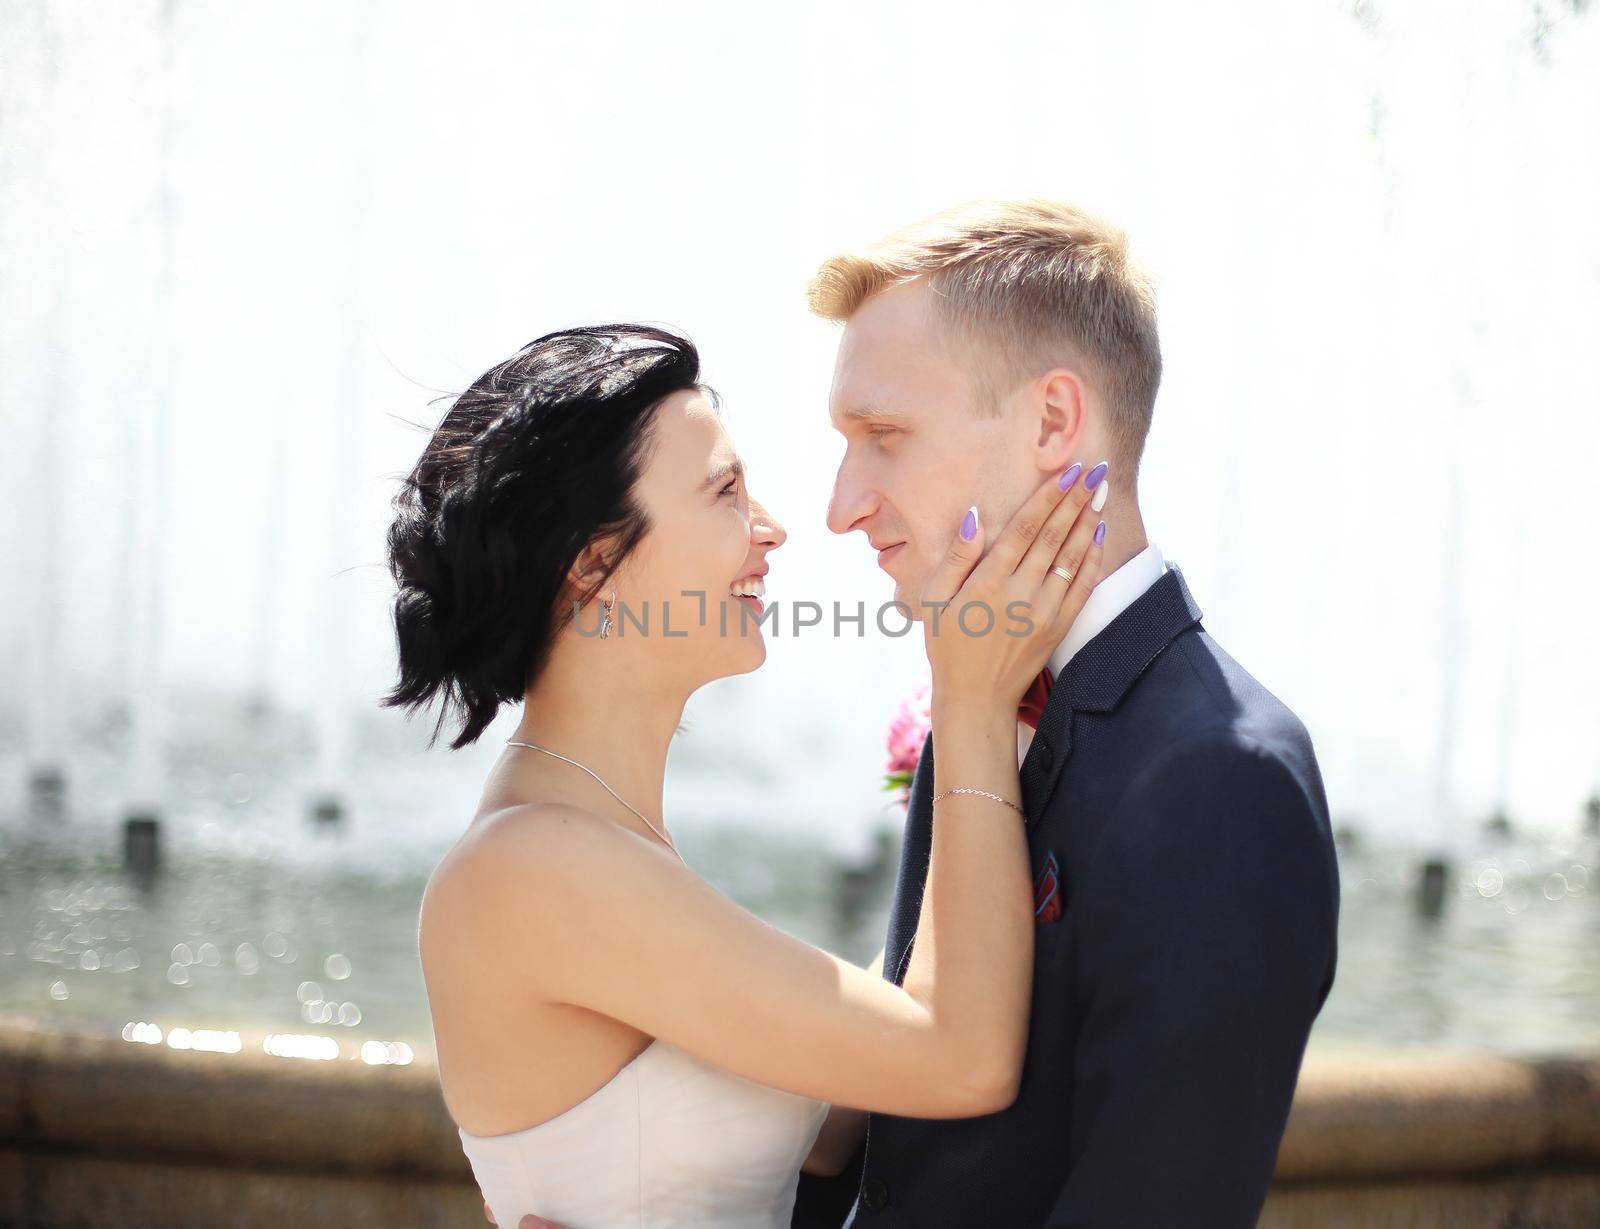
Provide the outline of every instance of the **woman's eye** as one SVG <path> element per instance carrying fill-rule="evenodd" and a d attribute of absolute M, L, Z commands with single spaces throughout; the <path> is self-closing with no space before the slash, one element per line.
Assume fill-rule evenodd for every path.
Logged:
<path fill-rule="evenodd" d="M 881 440 L 894 431 L 893 427 L 877 426 L 869 429 L 868 435 L 877 440 Z"/>

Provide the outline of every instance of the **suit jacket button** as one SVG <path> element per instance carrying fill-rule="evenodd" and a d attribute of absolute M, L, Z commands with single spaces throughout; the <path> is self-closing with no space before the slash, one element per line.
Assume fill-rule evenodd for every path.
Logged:
<path fill-rule="evenodd" d="M 869 1177 L 864 1181 L 861 1194 L 862 1203 L 867 1210 L 876 1212 L 885 1207 L 888 1199 L 888 1193 L 886 1185 L 883 1181 L 875 1177 Z"/>
<path fill-rule="evenodd" d="M 1047 743 L 1043 743 L 1040 752 L 1040 763 L 1043 768 L 1048 771 L 1052 766 L 1054 757 L 1052 747 Z"/>

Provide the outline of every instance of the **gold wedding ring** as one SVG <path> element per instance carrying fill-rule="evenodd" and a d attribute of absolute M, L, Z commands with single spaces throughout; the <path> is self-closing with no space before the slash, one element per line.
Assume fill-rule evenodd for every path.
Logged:
<path fill-rule="evenodd" d="M 1074 573 L 1065 569 L 1059 566 L 1052 566 L 1051 571 L 1059 576 L 1070 585 L 1074 577 Z"/>

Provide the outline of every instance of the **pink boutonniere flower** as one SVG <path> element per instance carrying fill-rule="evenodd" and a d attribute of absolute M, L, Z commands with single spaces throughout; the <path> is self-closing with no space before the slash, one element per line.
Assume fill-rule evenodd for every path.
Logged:
<path fill-rule="evenodd" d="M 924 684 L 901 700 L 886 733 L 887 755 L 883 788 L 887 791 L 898 791 L 901 804 L 908 804 L 911 783 L 916 764 L 931 727 L 931 684 Z"/>

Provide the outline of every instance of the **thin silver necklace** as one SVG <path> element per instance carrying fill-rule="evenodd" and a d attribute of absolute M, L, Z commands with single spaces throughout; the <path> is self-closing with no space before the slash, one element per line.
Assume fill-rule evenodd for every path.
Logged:
<path fill-rule="evenodd" d="M 583 770 L 596 780 L 611 796 L 637 816 L 671 848 L 674 853 L 682 859 L 670 837 L 654 823 L 620 796 L 597 774 L 583 764 L 538 745 L 526 742 L 507 739 L 507 745 L 525 747 L 541 751 L 545 753 Z"/>

